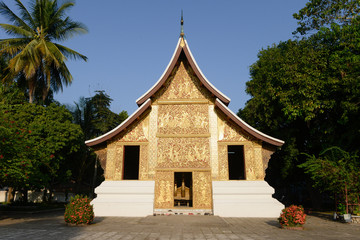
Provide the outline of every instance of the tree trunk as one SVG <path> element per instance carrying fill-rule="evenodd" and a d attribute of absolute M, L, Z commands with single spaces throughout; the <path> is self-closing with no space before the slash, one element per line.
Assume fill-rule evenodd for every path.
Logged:
<path fill-rule="evenodd" d="M 36 77 L 35 76 L 31 78 L 31 80 L 30 78 L 28 82 L 29 86 L 29 103 L 31 103 L 31 105 L 34 101 L 35 91 L 35 86 L 36 80 L 35 82 Z"/>
<path fill-rule="evenodd" d="M 7 199 L 7 203 L 10 203 L 14 201 L 14 194 L 15 196 L 14 192 L 14 188 L 13 187 L 9 187 L 8 190 Z"/>

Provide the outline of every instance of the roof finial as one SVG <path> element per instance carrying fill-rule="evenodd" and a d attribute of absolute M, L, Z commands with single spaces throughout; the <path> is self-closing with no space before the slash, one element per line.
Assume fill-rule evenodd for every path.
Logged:
<path fill-rule="evenodd" d="M 183 26 L 184 22 L 183 17 L 183 10 L 181 10 L 181 30 L 180 37 L 184 38 L 184 31 Z"/>

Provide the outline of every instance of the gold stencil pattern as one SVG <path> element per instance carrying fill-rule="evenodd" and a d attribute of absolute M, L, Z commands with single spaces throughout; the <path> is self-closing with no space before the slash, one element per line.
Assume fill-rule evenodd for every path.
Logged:
<path fill-rule="evenodd" d="M 158 110 L 158 106 L 154 104 L 151 108 L 151 110 L 149 118 L 149 145 L 148 152 L 149 150 L 148 169 L 148 178 L 152 180 L 156 179 L 155 178 L 155 170 L 157 162 L 157 136 L 156 138 L 157 130 L 157 124 Z"/>
<path fill-rule="evenodd" d="M 208 90 L 201 86 L 200 81 L 194 74 L 191 68 L 186 61 L 187 60 L 182 60 L 174 69 L 172 73 L 165 83 L 162 89 L 158 91 L 155 95 L 155 99 L 169 100 L 176 99 L 210 99 L 210 95 Z"/>
<path fill-rule="evenodd" d="M 219 180 L 229 180 L 228 161 L 228 149 L 227 145 L 218 145 L 218 152 L 219 170 L 219 174 L 218 176 Z"/>
<path fill-rule="evenodd" d="M 141 121 L 136 121 L 130 125 L 130 127 L 126 129 L 118 135 L 111 140 L 111 142 L 118 142 L 116 141 L 123 142 L 146 142 L 148 141 L 147 136 L 148 136 L 149 124 L 149 120 L 147 116 L 146 118 L 139 120 Z"/>
<path fill-rule="evenodd" d="M 223 113 L 219 112 L 221 111 L 216 111 L 218 116 L 218 139 L 219 141 L 228 142 L 233 141 L 238 142 L 242 142 L 255 140 L 248 134 L 242 129 L 238 126 L 234 124 L 231 120 L 227 120 Z"/>
<path fill-rule="evenodd" d="M 274 150 L 269 149 L 265 147 L 263 147 L 262 150 L 262 158 L 263 164 L 264 174 L 266 170 L 267 169 L 269 160 L 270 160 L 271 156 L 274 152 Z"/>
<path fill-rule="evenodd" d="M 256 180 L 256 163 L 254 157 L 254 151 L 253 147 L 249 145 L 245 145 L 244 148 L 245 161 L 246 171 L 246 180 Z"/>
<path fill-rule="evenodd" d="M 209 133 L 208 105 L 202 104 L 192 104 L 188 105 L 159 105 L 158 130 L 158 134 L 204 134 Z"/>
<path fill-rule="evenodd" d="M 95 149 L 94 151 L 98 158 L 99 164 L 100 162 L 101 167 L 104 171 L 104 175 L 106 175 L 106 168 L 107 152 L 107 148 L 105 147 L 100 149 Z"/>
<path fill-rule="evenodd" d="M 141 145 L 140 147 L 140 151 L 139 168 L 139 180 L 147 180 L 148 178 L 148 146 L 146 145 Z"/>
<path fill-rule="evenodd" d="M 209 116 L 209 122 L 210 126 L 209 127 L 211 137 L 210 138 L 210 158 L 212 173 L 212 179 L 214 180 L 218 180 L 219 167 L 218 154 L 218 146 L 217 139 L 218 141 L 217 130 L 217 116 L 214 109 L 214 105 L 210 105 L 208 106 Z"/>
<path fill-rule="evenodd" d="M 107 151 L 107 161 L 105 179 L 108 180 L 119 180 L 121 179 L 122 167 L 122 158 L 123 154 L 122 153 L 123 149 L 121 145 L 120 147 L 115 143 L 110 143 L 112 144 L 108 144 Z"/>
<path fill-rule="evenodd" d="M 262 155 L 262 150 L 261 146 L 256 146 L 258 147 L 254 147 L 254 157 L 255 161 L 253 162 L 257 163 L 255 165 L 255 174 L 256 180 L 264 180 L 265 174 L 263 166 Z"/>
<path fill-rule="evenodd" d="M 212 209 L 212 195 L 211 176 L 211 172 L 209 171 L 194 171 L 193 174 L 193 195 L 194 199 L 193 203 L 193 207 L 197 209 Z"/>
<path fill-rule="evenodd" d="M 210 163 L 209 138 L 158 138 L 158 151 L 157 156 L 158 162 L 157 167 L 160 168 L 210 168 Z"/>
<path fill-rule="evenodd" d="M 123 172 L 122 167 L 123 169 L 123 158 L 124 154 L 123 153 L 124 149 L 123 145 L 116 144 L 116 148 L 115 152 L 116 152 L 115 162 L 115 166 L 114 179 L 112 180 L 122 180 L 122 176 Z"/>
<path fill-rule="evenodd" d="M 174 203 L 173 194 L 174 179 L 174 175 L 173 171 L 156 171 L 155 190 L 155 202 L 154 204 L 155 208 L 172 208 Z"/>

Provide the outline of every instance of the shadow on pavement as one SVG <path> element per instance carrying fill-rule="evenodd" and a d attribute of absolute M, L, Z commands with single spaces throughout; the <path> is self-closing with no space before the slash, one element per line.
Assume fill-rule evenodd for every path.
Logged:
<path fill-rule="evenodd" d="M 266 225 L 267 224 L 274 227 L 279 228 L 280 228 L 280 225 L 278 221 L 274 220 L 269 220 L 271 221 L 266 221 Z"/>

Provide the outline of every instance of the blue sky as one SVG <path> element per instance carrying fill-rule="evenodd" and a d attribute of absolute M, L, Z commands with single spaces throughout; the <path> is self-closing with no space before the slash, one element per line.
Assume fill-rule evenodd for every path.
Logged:
<path fill-rule="evenodd" d="M 113 100 L 111 108 L 116 113 L 126 110 L 130 114 L 137 109 L 135 100 L 145 93 L 158 79 L 162 74 L 170 60 L 179 37 L 181 9 L 184 13 L 184 30 L 186 38 L 194 57 L 203 73 L 211 83 L 231 99 L 229 108 L 236 113 L 238 109 L 243 107 L 250 96 L 245 93 L 246 82 L 250 80 L 249 71 L 249 66 L 256 62 L 258 51 L 275 43 L 293 38 L 292 33 L 296 27 L 296 22 L 291 15 L 304 7 L 307 1 L 303 0 L 255 0 L 251 1 L 233 0 L 215 1 L 207 0 L 184 0 L 180 1 L 170 0 L 163 1 L 115 0 L 77 0 L 75 5 L 68 14 L 72 19 L 83 23 L 89 28 L 89 33 L 72 38 L 63 44 L 87 56 L 89 62 L 77 61 L 68 61 L 67 64 L 74 78 L 72 85 L 65 87 L 63 91 L 55 95 L 55 99 L 64 104 L 72 104 L 82 96 L 86 97 L 93 96 L 95 90 L 104 90 Z M 16 11 L 12 0 L 3 1 Z M 9 38 L 6 34 L 0 31 L 0 39 Z M 0 17 L 1 24 L 7 22 L 4 18 Z M 26 6 L 28 1 L 23 0 Z"/>

